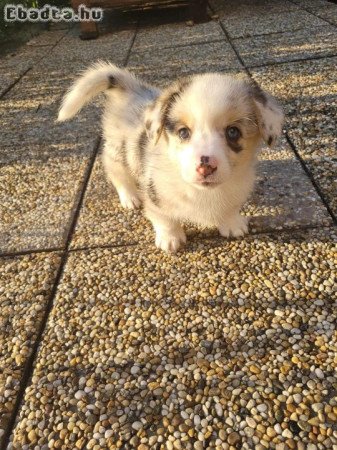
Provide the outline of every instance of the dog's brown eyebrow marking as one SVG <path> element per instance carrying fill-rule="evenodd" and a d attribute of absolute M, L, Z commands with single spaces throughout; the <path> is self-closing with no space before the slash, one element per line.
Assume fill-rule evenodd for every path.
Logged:
<path fill-rule="evenodd" d="M 173 122 L 170 123 L 169 115 L 174 104 L 184 91 L 190 83 L 190 78 L 185 78 L 178 81 L 176 85 L 176 90 L 170 94 L 162 106 L 161 110 L 162 116 L 161 126 L 160 133 L 166 127 L 170 132 L 174 131 L 174 127 Z"/>
<path fill-rule="evenodd" d="M 154 205 L 159 206 L 159 200 L 157 192 L 155 187 L 154 182 L 152 178 L 151 177 L 148 181 L 147 188 L 147 193 L 149 198 L 152 202 Z"/>
<path fill-rule="evenodd" d="M 165 122 L 167 120 L 171 110 L 173 106 L 176 101 L 180 96 L 181 95 L 181 91 L 175 91 L 169 96 L 167 100 L 164 104 L 162 108 L 163 116 L 163 122 Z"/>

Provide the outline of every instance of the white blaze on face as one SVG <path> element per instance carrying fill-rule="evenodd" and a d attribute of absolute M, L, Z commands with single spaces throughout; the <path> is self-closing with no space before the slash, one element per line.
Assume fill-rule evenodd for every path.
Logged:
<path fill-rule="evenodd" d="M 217 182 L 222 182 L 229 173 L 230 167 L 224 146 L 223 138 L 217 130 L 199 126 L 195 124 L 196 129 L 189 142 L 176 142 L 174 151 L 179 164 L 182 178 L 189 183 L 195 183 L 200 182 L 202 178 L 197 169 L 201 162 L 201 158 L 206 156 L 217 161 L 217 169 L 208 179 Z"/>

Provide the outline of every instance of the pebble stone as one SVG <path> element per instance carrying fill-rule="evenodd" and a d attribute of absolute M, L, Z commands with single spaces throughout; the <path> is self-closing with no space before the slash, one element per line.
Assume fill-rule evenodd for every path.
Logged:
<path fill-rule="evenodd" d="M 273 448 L 282 443 L 289 447 L 299 440 L 306 446 L 314 440 L 318 446 L 328 439 L 334 446 L 337 441 L 332 425 L 337 420 L 337 405 L 334 397 L 328 394 L 332 386 L 336 386 L 334 349 L 336 344 L 331 299 L 336 297 L 334 274 L 336 233 L 332 230 L 302 230 L 300 239 L 296 234 L 271 235 L 234 241 L 212 240 L 192 243 L 190 249 L 175 255 L 167 255 L 147 249 L 98 249 L 70 254 L 58 291 L 45 335 L 41 344 L 31 383 L 28 387 L 12 439 L 13 448 L 20 449 L 34 439 L 42 446 L 52 439 L 81 443 L 84 436 L 90 436 L 93 448 L 119 442 L 121 448 L 131 441 L 134 447 L 164 445 L 173 449 L 190 448 L 191 439 L 195 448 L 201 448 L 206 441 L 211 448 L 221 445 L 252 447 L 253 443 Z M 244 306 L 238 306 L 237 300 L 243 293 L 236 287 L 243 278 L 249 286 Z M 301 335 L 301 339 L 295 339 L 292 329 Z M 284 315 L 276 315 L 274 311 L 283 309 Z"/>
<path fill-rule="evenodd" d="M 31 353 L 54 281 L 60 260 L 59 255 L 53 253 L 45 254 L 40 254 L 0 258 L 0 364 L 0 441 L 5 432 L 6 425 L 11 416 L 20 386 L 20 382 L 24 369 L 25 364 Z"/>

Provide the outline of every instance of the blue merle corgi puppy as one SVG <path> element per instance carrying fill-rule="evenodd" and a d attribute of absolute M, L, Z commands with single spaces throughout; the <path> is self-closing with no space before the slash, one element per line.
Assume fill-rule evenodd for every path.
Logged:
<path fill-rule="evenodd" d="M 64 98 L 59 112 L 58 121 L 69 120 L 87 103 L 100 93 L 107 94 L 103 118 L 104 149 L 102 157 L 106 173 L 116 189 L 122 205 L 126 208 L 136 208 L 143 204 L 146 217 L 152 222 L 156 236 L 156 246 L 167 252 L 175 252 L 187 240 L 181 223 L 187 221 L 204 226 L 216 226 L 223 237 L 239 237 L 248 231 L 248 219 L 240 214 L 240 209 L 249 196 L 254 184 L 256 154 L 263 141 L 271 146 L 282 132 L 283 112 L 275 100 L 251 81 L 218 73 L 209 73 L 187 77 L 174 82 L 163 90 L 148 85 L 127 71 L 109 63 L 97 63 L 86 71 L 74 84 Z"/>

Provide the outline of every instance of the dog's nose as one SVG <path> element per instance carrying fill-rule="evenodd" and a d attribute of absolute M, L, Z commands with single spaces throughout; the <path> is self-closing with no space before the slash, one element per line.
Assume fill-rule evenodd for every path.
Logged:
<path fill-rule="evenodd" d="M 217 160 L 213 157 L 206 156 L 202 156 L 200 159 L 201 163 L 196 167 L 197 172 L 205 178 L 214 173 L 217 169 Z"/>
<path fill-rule="evenodd" d="M 216 168 L 218 164 L 218 162 L 216 158 L 212 156 L 201 156 L 200 161 L 202 166 L 203 165 L 209 165 L 214 168 Z"/>

